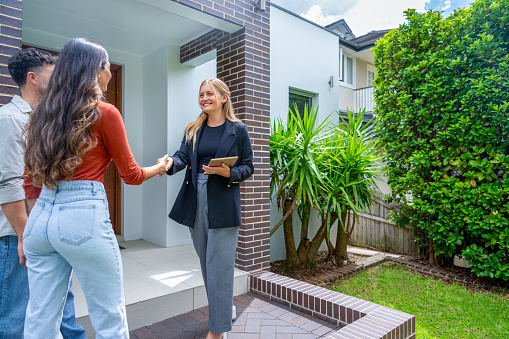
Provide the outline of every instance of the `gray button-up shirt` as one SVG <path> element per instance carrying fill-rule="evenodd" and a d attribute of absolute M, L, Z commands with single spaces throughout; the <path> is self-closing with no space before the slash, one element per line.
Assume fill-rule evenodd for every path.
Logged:
<path fill-rule="evenodd" d="M 0 107 L 0 204 L 24 200 L 25 196 L 23 186 L 24 160 L 25 145 L 22 139 L 22 133 L 25 126 L 29 121 L 29 113 L 33 110 L 28 103 L 18 96 L 14 96 L 10 103 Z M 14 230 L 3 213 L 0 208 L 0 236 L 12 235 L 16 235 Z"/>

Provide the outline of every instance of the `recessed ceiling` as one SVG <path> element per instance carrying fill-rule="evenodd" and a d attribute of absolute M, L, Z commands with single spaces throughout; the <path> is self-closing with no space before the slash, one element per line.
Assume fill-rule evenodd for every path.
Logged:
<path fill-rule="evenodd" d="M 41 34 L 60 37 L 66 40 L 76 37 L 84 37 L 101 44 L 106 47 L 133 54 L 143 56 L 148 54 L 164 45 L 171 45 L 180 46 L 208 32 L 216 27 L 199 22 L 201 16 L 206 14 L 169 0 L 171 7 L 178 10 L 173 11 L 152 5 L 150 1 L 126 0 L 23 0 L 23 42 L 39 46 L 36 40 Z M 191 15 L 183 16 L 180 13 L 191 11 Z M 226 28 L 231 32 L 233 24 L 225 23 L 231 26 Z"/>

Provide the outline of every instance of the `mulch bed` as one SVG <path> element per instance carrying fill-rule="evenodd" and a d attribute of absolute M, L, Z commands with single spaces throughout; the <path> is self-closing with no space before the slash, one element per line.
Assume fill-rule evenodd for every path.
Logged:
<path fill-rule="evenodd" d="M 285 276 L 302 281 L 304 281 L 308 278 L 315 276 L 320 276 L 327 273 L 332 270 L 342 267 L 349 264 L 353 264 L 357 261 L 366 257 L 358 255 L 348 253 L 349 261 L 342 261 L 338 262 L 332 258 L 328 258 L 328 251 L 318 253 L 315 266 L 311 268 L 308 268 L 296 271 L 288 271 L 284 268 L 285 260 L 273 262 L 270 265 L 270 271 L 277 274 Z"/>

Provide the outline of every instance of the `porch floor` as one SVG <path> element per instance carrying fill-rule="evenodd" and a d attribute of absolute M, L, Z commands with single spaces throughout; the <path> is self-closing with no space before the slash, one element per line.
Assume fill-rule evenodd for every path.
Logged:
<path fill-rule="evenodd" d="M 123 265 L 125 297 L 128 322 L 130 329 L 135 329 L 203 307 L 207 305 L 206 295 L 198 258 L 192 245 L 187 245 L 167 248 L 142 240 L 119 242 L 120 247 L 126 248 L 121 250 Z M 87 337 L 93 338 L 95 334 L 91 325 L 85 299 L 77 277 L 73 274 L 73 291 L 75 298 L 76 319 L 87 331 Z M 247 272 L 235 269 L 234 295 L 240 295 L 249 291 L 249 276 Z"/>

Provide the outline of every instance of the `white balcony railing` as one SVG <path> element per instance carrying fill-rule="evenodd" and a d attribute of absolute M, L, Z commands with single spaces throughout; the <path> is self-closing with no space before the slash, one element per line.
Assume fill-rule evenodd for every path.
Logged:
<path fill-rule="evenodd" d="M 366 87 L 364 88 L 356 89 L 353 94 L 354 108 L 354 112 L 359 112 L 365 109 L 365 112 L 372 112 L 375 104 L 373 94 L 373 87 Z"/>

